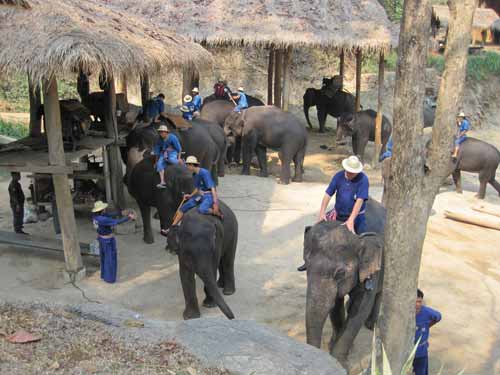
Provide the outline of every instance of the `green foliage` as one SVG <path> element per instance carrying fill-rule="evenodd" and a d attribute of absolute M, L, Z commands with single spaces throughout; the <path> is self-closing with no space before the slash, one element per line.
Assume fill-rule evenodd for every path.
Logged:
<path fill-rule="evenodd" d="M 476 55 L 469 55 L 467 63 L 467 79 L 474 81 L 482 81 L 487 79 L 491 76 L 500 76 L 500 54 L 491 51 Z M 443 55 L 431 55 L 428 59 L 428 66 L 434 68 L 441 73 L 444 71 L 445 61 Z"/>
<path fill-rule="evenodd" d="M 441 74 L 444 70 L 445 64 L 445 60 L 443 55 L 429 55 L 427 61 L 427 66 L 436 69 Z"/>
<path fill-rule="evenodd" d="M 0 135 L 8 136 L 17 139 L 25 137 L 28 135 L 28 129 L 25 125 L 14 123 L 4 121 L 4 120 L 0 119 Z"/>
<path fill-rule="evenodd" d="M 384 0 L 380 1 L 383 5 L 386 11 L 388 16 L 391 21 L 400 21 L 402 17 L 403 11 L 403 5 L 404 1 L 402 0 Z"/>

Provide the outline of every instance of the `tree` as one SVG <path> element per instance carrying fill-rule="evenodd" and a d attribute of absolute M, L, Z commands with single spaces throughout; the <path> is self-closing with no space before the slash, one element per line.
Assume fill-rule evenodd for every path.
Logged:
<path fill-rule="evenodd" d="M 425 87 L 425 70 L 427 55 L 427 45 L 430 33 L 431 5 L 429 0 L 405 0 L 400 34 L 394 105 L 394 116 L 393 133 L 394 145 L 391 169 L 392 180 L 388 190 L 387 202 L 388 216 L 385 233 L 385 269 L 382 311 L 380 322 L 381 338 L 390 360 L 393 373 L 399 373 L 413 345 L 415 322 L 415 300 L 421 256 L 428 218 L 436 195 L 442 182 L 450 172 L 450 160 L 455 119 L 464 88 L 468 48 L 470 42 L 473 16 L 478 0 L 449 0 L 450 16 L 447 44 L 445 55 L 445 68 L 439 92 L 436 116 L 430 148 L 426 159 L 423 138 L 423 109 L 414 103 L 423 103 Z"/>

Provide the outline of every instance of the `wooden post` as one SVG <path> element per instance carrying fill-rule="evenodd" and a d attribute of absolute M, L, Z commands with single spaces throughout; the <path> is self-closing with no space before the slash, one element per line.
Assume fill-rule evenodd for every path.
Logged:
<path fill-rule="evenodd" d="M 113 198 L 112 197 L 111 182 L 111 178 L 109 164 L 109 159 L 108 150 L 106 146 L 102 146 L 102 151 L 103 165 L 104 173 L 105 187 L 106 201 L 108 202 L 112 202 Z"/>
<path fill-rule="evenodd" d="M 64 174 L 53 174 L 53 181 L 62 233 L 62 237 L 66 268 L 71 280 L 75 281 L 75 276 L 84 274 L 84 270 L 80 250 L 77 228 L 68 176 Z M 56 166 L 66 166 L 66 162 L 63 144 L 61 118 L 56 79 L 53 78 L 49 81 L 44 83 L 43 92 L 43 97 L 46 129 L 49 151 L 49 164 Z"/>
<path fill-rule="evenodd" d="M 362 57 L 362 53 L 361 49 L 358 49 L 355 54 L 356 60 L 356 89 L 355 106 L 355 110 L 356 112 L 360 111 L 361 107 L 360 99 L 361 81 L 361 75 Z"/>
<path fill-rule="evenodd" d="M 290 46 L 285 49 L 284 53 L 283 64 L 283 102 L 282 104 L 284 112 L 289 110 L 289 105 L 291 86 L 290 88 L 291 79 L 291 75 L 292 53 L 292 47 Z"/>
<path fill-rule="evenodd" d="M 144 109 L 146 108 L 146 104 L 150 98 L 150 90 L 149 77 L 146 72 L 145 74 L 141 76 L 140 82 L 141 88 L 141 100 L 142 108 Z"/>
<path fill-rule="evenodd" d="M 77 80 L 77 90 L 83 103 L 90 94 L 90 84 L 88 75 L 84 73 L 84 72 L 80 70 Z"/>
<path fill-rule="evenodd" d="M 342 48 L 339 58 L 340 58 L 339 67 L 339 74 L 341 77 L 342 83 L 342 87 L 344 82 L 345 64 L 345 56 L 344 51 Z"/>
<path fill-rule="evenodd" d="M 183 69 L 183 79 L 182 98 L 186 95 L 190 95 L 193 88 L 198 86 L 199 84 L 199 72 L 195 66 L 195 65 L 191 63 L 186 65 Z"/>
<path fill-rule="evenodd" d="M 281 88 L 282 81 L 283 59 L 283 50 L 277 49 L 275 51 L 275 64 L 274 87 L 274 105 L 282 109 L 282 86 Z"/>
<path fill-rule="evenodd" d="M 382 137 L 382 127 L 383 107 L 383 103 L 384 79 L 384 64 L 385 66 L 384 57 L 384 53 L 381 51 L 379 59 L 378 84 L 378 98 L 377 111 L 375 133 L 375 149 L 372 162 L 372 166 L 377 165 L 381 149 Z"/>
<path fill-rule="evenodd" d="M 112 77 L 107 77 L 109 78 L 104 90 L 105 103 L 104 114 L 104 119 L 107 138 L 113 138 L 114 140 L 113 144 L 109 145 L 109 165 L 111 180 L 111 187 L 113 202 L 117 208 L 122 209 L 125 207 L 125 197 L 123 187 L 123 167 L 121 159 L 120 150 L 118 144 L 118 133 L 116 113 L 116 96 L 114 80 Z"/>
<path fill-rule="evenodd" d="M 274 48 L 275 47 L 271 46 L 269 52 L 268 70 L 267 83 L 267 104 L 269 105 L 273 105 L 273 81 L 274 67 L 275 53 Z"/>
<path fill-rule="evenodd" d="M 124 96 L 126 103 L 128 103 L 128 89 L 127 78 L 125 75 L 121 77 L 120 82 L 120 92 L 125 95 Z"/>
<path fill-rule="evenodd" d="M 41 113 L 40 115 L 41 97 L 40 87 L 38 84 L 34 85 L 31 81 L 29 76 L 28 78 L 29 101 L 30 105 L 30 114 L 29 135 L 32 137 L 39 137 L 41 134 Z"/>

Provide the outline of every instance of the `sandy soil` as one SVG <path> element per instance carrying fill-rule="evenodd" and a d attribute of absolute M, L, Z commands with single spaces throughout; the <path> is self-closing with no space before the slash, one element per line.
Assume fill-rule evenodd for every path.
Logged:
<path fill-rule="evenodd" d="M 236 264 L 237 292 L 226 299 L 238 318 L 255 320 L 272 326 L 298 340 L 304 341 L 304 323 L 306 276 L 294 270 L 302 263 L 302 243 L 304 226 L 314 223 L 326 183 L 338 167 L 348 148 L 332 151 L 322 150 L 319 146 L 333 142 L 333 132 L 324 136 L 312 133 L 306 163 L 305 182 L 285 186 L 277 184 L 275 178 L 246 177 L 231 173 L 222 180 L 219 190 L 222 197 L 234 210 L 239 220 L 240 230 Z M 469 374 L 500 374 L 500 326 L 498 301 L 500 297 L 500 266 L 497 262 L 500 238 L 500 232 L 451 221 L 443 217 L 444 208 L 469 206 L 474 203 L 478 185 L 476 176 L 464 174 L 464 195 L 457 195 L 451 186 L 444 187 L 438 196 L 429 223 L 420 276 L 420 286 L 425 291 L 427 303 L 443 313 L 443 321 L 432 330 L 431 347 L 431 373 L 445 365 L 444 374 L 455 374 L 464 367 Z M 87 262 L 89 277 L 79 284 L 91 299 L 123 306 L 137 311 L 147 317 L 174 320 L 181 319 L 184 306 L 176 257 L 165 252 L 163 238 L 158 235 L 154 245 L 144 245 L 141 233 L 117 236 L 119 251 L 119 281 L 112 286 L 101 281 L 95 262 Z M 46 300 L 68 303 L 83 301 L 81 293 L 70 285 L 65 285 L 62 275 L 64 264 L 62 255 L 5 246 L 0 246 L 0 294 L 25 300 Z M 11 220 L 7 191 L 8 179 L 0 181 L 0 229 L 11 229 Z M 91 241 L 96 237 L 88 213 L 79 212 L 78 219 L 81 241 Z M 50 221 L 27 225 L 26 229 L 29 233 L 53 236 L 52 225 Z M 368 170 L 372 183 L 371 194 L 379 200 L 381 193 L 379 171 Z M 492 188 L 487 188 L 487 202 L 500 204 L 500 200 Z M 480 136 L 500 145 L 499 135 L 488 132 Z M 221 316 L 219 311 L 202 308 L 202 316 Z M 275 156 L 271 154 L 271 173 L 278 174 Z M 364 331 L 359 339 L 368 345 L 371 335 Z M 203 296 L 200 284 L 198 296 Z M 158 221 L 153 223 L 159 232 Z M 372 155 L 369 147 L 367 160 Z"/>

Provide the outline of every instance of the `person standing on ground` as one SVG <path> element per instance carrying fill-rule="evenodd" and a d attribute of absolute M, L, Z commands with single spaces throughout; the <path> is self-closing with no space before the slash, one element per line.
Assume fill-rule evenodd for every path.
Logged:
<path fill-rule="evenodd" d="M 415 345 L 418 341 L 418 345 L 413 363 L 413 367 L 415 375 L 428 375 L 428 352 L 430 328 L 441 320 L 441 313 L 429 307 L 423 305 L 424 293 L 419 289 L 417 289 L 416 310 L 416 322 Z"/>
<path fill-rule="evenodd" d="M 465 115 L 464 112 L 460 112 L 458 116 L 457 117 L 457 134 L 455 142 L 455 146 L 454 151 L 452 157 L 455 161 L 457 157 L 460 145 L 467 139 L 467 133 L 470 129 L 470 124 Z"/>
<path fill-rule="evenodd" d="M 100 253 L 100 259 L 101 277 L 105 282 L 112 283 L 116 282 L 117 274 L 117 251 L 116 240 L 113 234 L 113 227 L 129 220 L 135 220 L 135 215 L 132 213 L 128 213 L 128 215 L 119 219 L 112 218 L 119 215 L 106 212 L 108 204 L 101 201 L 96 201 L 93 210 L 92 208 L 93 218 L 93 223 L 97 230 Z"/>
<path fill-rule="evenodd" d="M 10 205 L 12 210 L 13 216 L 13 225 L 15 233 L 28 235 L 23 229 L 24 211 L 25 196 L 20 183 L 21 176 L 19 172 L 11 172 L 12 179 L 8 187 L 8 189 L 10 200 Z"/>

